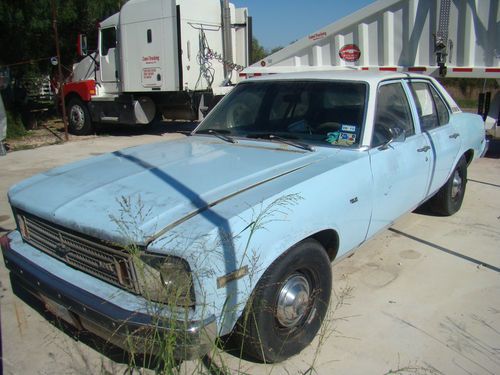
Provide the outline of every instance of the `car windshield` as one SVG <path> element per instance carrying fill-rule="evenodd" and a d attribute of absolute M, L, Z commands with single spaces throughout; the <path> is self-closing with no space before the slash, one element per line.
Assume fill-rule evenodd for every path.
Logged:
<path fill-rule="evenodd" d="M 228 138 L 237 137 L 297 140 L 309 143 L 349 147 L 359 146 L 363 128 L 367 87 L 366 83 L 339 81 L 277 81 L 247 82 L 236 86 L 220 105 L 215 108 L 196 130 L 196 133 L 207 133 Z"/>

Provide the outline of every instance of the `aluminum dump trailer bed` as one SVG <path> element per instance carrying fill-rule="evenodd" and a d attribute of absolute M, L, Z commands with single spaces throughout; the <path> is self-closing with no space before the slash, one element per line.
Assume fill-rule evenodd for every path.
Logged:
<path fill-rule="evenodd" d="M 350 15 L 308 35 L 292 44 L 256 63 L 243 71 L 242 76 L 249 76 L 270 73 L 347 68 L 367 70 L 410 71 L 436 76 L 479 78 L 500 78 L 500 11 L 499 0 L 379 0 Z"/>

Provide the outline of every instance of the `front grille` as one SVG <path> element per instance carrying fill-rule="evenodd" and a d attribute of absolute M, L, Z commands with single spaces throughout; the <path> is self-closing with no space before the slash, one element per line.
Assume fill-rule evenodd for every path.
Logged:
<path fill-rule="evenodd" d="M 133 262 L 130 255 L 125 249 L 107 244 L 103 241 L 72 232 L 29 214 L 17 212 L 24 222 L 26 232 L 22 235 L 26 242 L 33 246 L 79 270 L 105 281 L 135 293 L 140 293 Z"/>

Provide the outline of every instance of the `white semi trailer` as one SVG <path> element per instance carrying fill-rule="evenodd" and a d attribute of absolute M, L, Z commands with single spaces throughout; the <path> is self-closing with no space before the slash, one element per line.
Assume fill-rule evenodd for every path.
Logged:
<path fill-rule="evenodd" d="M 312 70 L 355 69 L 370 71 L 387 71 L 416 72 L 433 76 L 490 79 L 500 79 L 500 0 L 379 0 L 362 9 L 303 38 L 245 69 L 240 75 L 244 77 L 266 74 Z M 500 103 L 500 96 L 498 92 L 482 95 L 478 111 L 485 118 L 486 130 L 490 136 L 500 138 L 500 128 L 498 123 Z"/>
<path fill-rule="evenodd" d="M 119 12 L 100 23 L 97 51 L 86 51 L 86 38 L 79 37 L 79 52 L 87 57 L 73 66 L 73 74 L 63 87 L 63 91 L 69 120 L 69 130 L 75 134 L 89 134 L 93 129 L 93 124 L 98 122 L 122 124 L 148 124 L 160 115 L 174 119 L 195 119 L 203 115 L 213 98 L 224 93 L 239 80 L 239 72 L 248 65 L 251 42 L 251 21 L 246 8 L 237 8 L 226 0 L 130 0 L 124 4 Z"/>

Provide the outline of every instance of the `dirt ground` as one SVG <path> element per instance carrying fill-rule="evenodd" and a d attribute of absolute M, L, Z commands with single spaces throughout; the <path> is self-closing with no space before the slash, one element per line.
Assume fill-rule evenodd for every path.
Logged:
<path fill-rule="evenodd" d="M 66 142 L 66 135 L 64 127 L 64 122 L 59 117 L 49 117 L 51 118 L 34 121 L 34 128 L 28 131 L 26 135 L 22 137 L 13 139 L 9 139 L 5 142 L 8 151 L 16 151 L 36 148 L 49 145 L 60 144 Z M 96 127 L 94 134 L 83 136 L 77 136 L 67 133 L 68 142 L 79 142 L 99 137 L 103 137 L 115 135 L 130 136 L 145 134 L 156 134 L 169 133 L 174 131 L 181 132 L 187 132 L 194 128 L 195 123 L 181 122 L 172 122 L 158 121 L 147 127 L 135 126 L 126 126 L 100 125 Z"/>
<path fill-rule="evenodd" d="M 53 119 L 41 122 L 33 129 L 28 131 L 27 135 L 20 138 L 10 139 L 6 142 L 8 151 L 16 151 L 50 145 L 62 143 L 65 141 L 64 124 L 62 120 L 58 119 Z M 96 135 L 94 135 L 79 137 L 68 134 L 68 140 L 71 142 L 79 141 L 96 137 Z"/>

